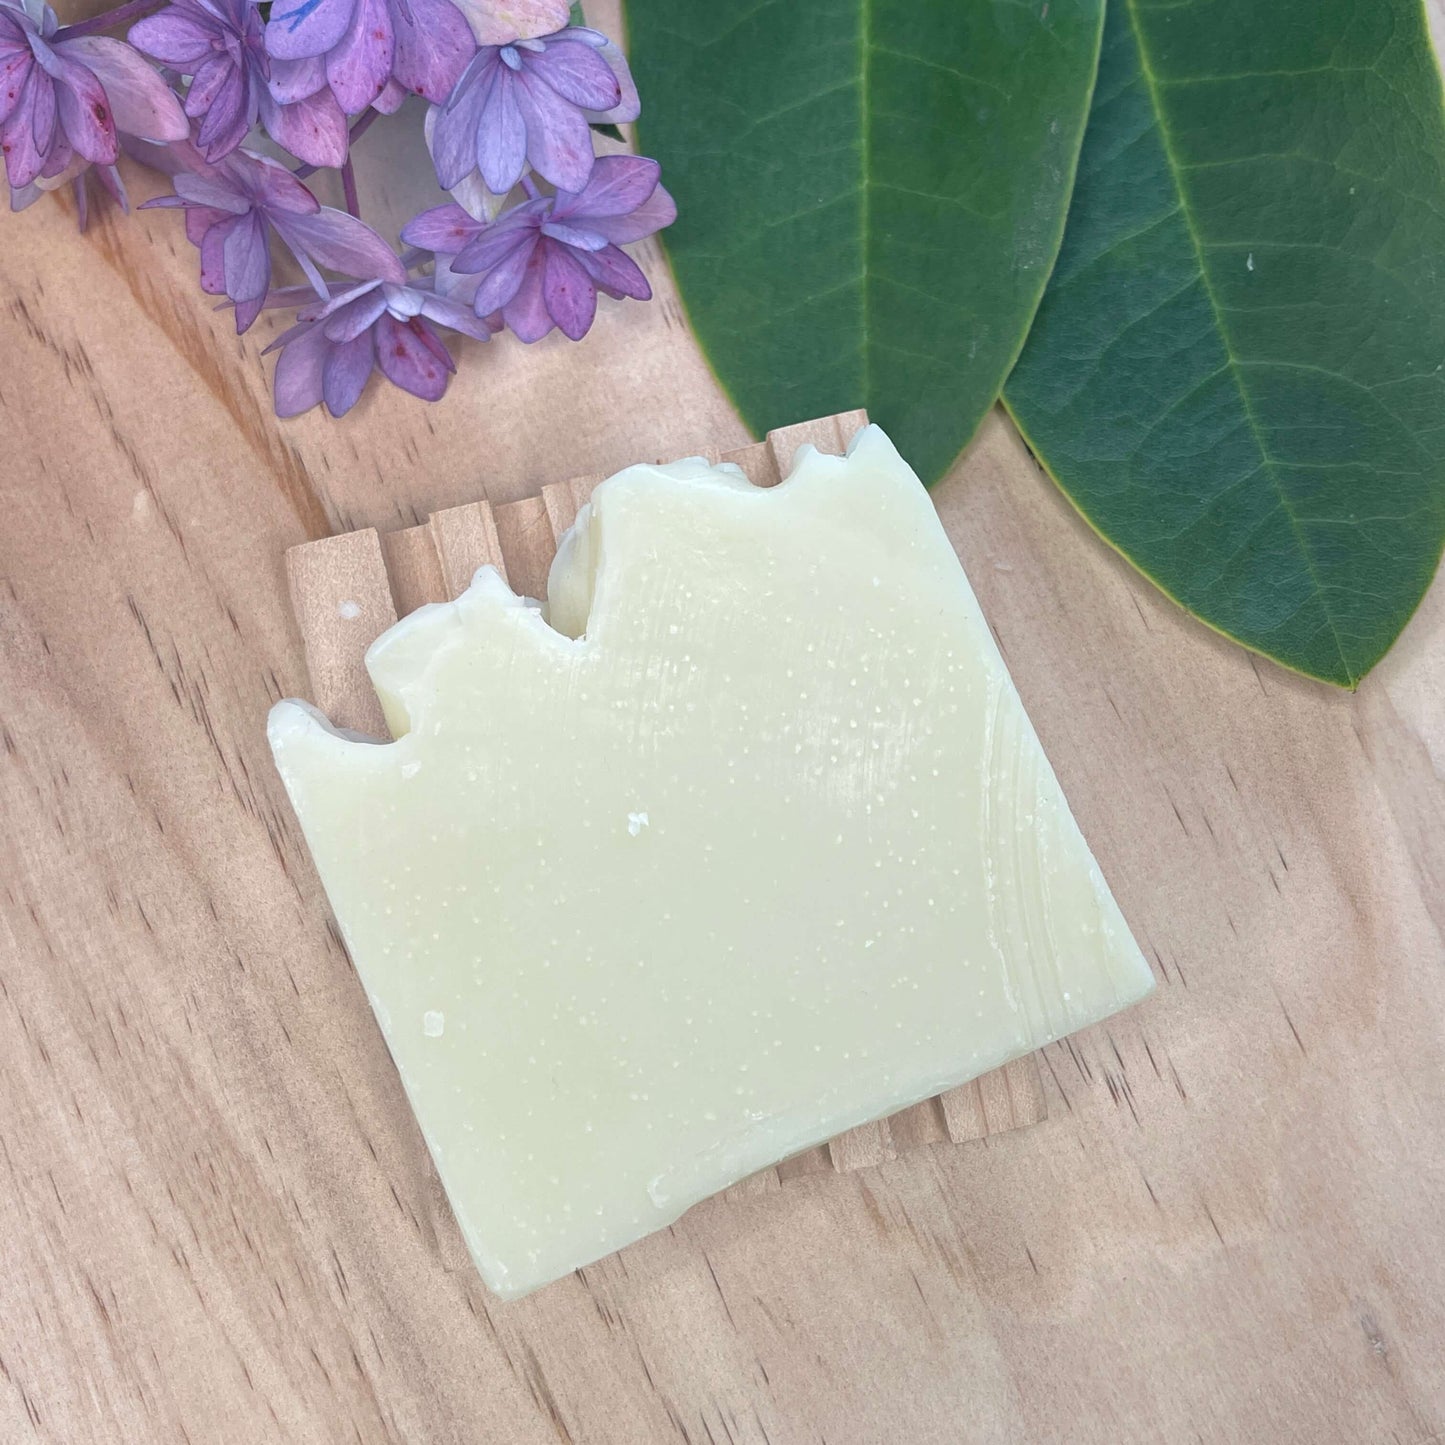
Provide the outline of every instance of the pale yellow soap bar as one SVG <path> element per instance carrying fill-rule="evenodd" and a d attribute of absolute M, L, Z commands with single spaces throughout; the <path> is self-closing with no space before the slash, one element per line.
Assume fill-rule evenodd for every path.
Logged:
<path fill-rule="evenodd" d="M 880 430 L 868 427 L 843 459 L 804 451 L 791 478 L 770 491 L 700 461 L 631 468 L 601 485 L 560 550 L 549 581 L 550 619 L 485 568 L 457 603 L 424 607 L 378 639 L 366 659 L 397 740 L 383 745 L 341 736 L 304 703 L 280 702 L 270 717 L 271 744 L 335 912 L 482 1276 L 498 1294 L 519 1295 L 668 1223 L 697 1200 L 805 1147 L 963 1081 L 1142 998 L 1153 980 L 1070 813 L 926 492 Z"/>

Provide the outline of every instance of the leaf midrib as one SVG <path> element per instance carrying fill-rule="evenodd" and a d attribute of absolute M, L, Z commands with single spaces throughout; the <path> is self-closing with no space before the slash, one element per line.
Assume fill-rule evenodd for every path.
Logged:
<path fill-rule="evenodd" d="M 871 157 L 871 121 L 870 98 L 873 18 L 873 0 L 860 0 L 860 64 L 859 68 L 860 112 L 860 160 L 862 171 L 860 194 L 860 273 L 861 401 L 866 406 L 871 396 L 871 258 L 870 254 L 872 170 Z"/>
<path fill-rule="evenodd" d="M 1359 680 L 1345 652 L 1313 555 L 1305 539 L 1298 515 L 1276 471 L 1278 463 L 1267 448 L 1248 387 L 1245 383 L 1213 284 L 1191 202 L 1182 178 L 1183 168 L 1174 148 L 1157 78 L 1150 57 L 1136 0 L 1123 0 L 1144 80 L 1179 203 L 1179 211 L 1195 254 L 1201 283 L 1225 354 L 1227 366 L 1233 380 L 1264 467 L 1297 542 L 1342 667 L 1352 686 Z"/>

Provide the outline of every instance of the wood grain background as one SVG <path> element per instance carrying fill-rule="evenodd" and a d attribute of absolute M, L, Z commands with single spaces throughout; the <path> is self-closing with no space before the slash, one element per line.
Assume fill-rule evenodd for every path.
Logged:
<path fill-rule="evenodd" d="M 265 708 L 305 683 L 281 565 L 286 546 L 348 527 L 404 525 L 440 506 L 529 495 L 544 481 L 748 439 L 695 349 L 655 257 L 656 305 L 609 307 L 584 344 L 491 342 L 433 409 L 376 388 L 349 422 L 273 421 L 257 333 L 238 341 L 194 288 L 195 259 L 172 215 L 101 216 L 83 239 L 60 204 L 4 221 L 0 304 L 0 1441 L 119 1445 L 302 1442 L 924 1445 L 928 1442 L 1433 1442 L 1445 1431 L 1445 595 L 1438 584 L 1396 650 L 1353 697 L 1299 680 L 1224 643 L 1177 611 L 1093 538 L 996 416 L 935 497 L 1077 814 L 1159 975 L 1159 993 L 1134 1013 L 1045 1051 L 1049 1120 L 1027 1130 L 699 1207 L 673 1229 L 508 1308 L 493 1304 L 469 1271 L 383 1046 L 338 941 L 264 744 Z M 370 172 L 377 201 L 400 208 L 395 156 Z M 374 158 L 403 144 L 396 128 L 367 137 Z"/>

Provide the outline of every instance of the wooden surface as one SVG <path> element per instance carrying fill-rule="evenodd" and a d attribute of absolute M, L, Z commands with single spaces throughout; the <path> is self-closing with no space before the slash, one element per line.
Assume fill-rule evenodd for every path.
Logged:
<path fill-rule="evenodd" d="M 546 483 L 539 495 L 498 504 L 481 501 L 435 511 L 421 524 L 385 533 L 369 528 L 295 545 L 286 554 L 288 587 L 308 670 L 307 696 L 335 725 L 379 737 L 387 736 L 385 719 L 365 665 L 365 652 L 382 632 L 420 605 L 454 599 L 467 589 L 479 567 L 492 565 L 521 596 L 544 598 L 555 548 L 602 477 L 594 474 Z M 862 1169 L 895 1158 L 907 1149 L 980 1138 L 1041 1121 L 1047 1108 L 1038 1061 L 1027 1054 L 984 1076 L 886 1118 L 869 1121 L 740 1182 L 744 1194 L 779 1187 L 783 1180 L 821 1169 Z M 806 444 L 840 455 L 868 417 L 862 410 L 774 429 L 762 442 L 717 453 L 710 459 L 738 466 L 756 486 L 773 486 L 791 471 L 797 449 Z"/>
<path fill-rule="evenodd" d="M 1293 678 L 1236 650 L 1181 615 L 1095 540 L 996 418 L 936 497 L 1052 761 L 1162 985 L 1143 1008 L 1044 1053 L 1049 1119 L 1032 1128 L 698 1207 L 673 1229 L 514 1306 L 496 1307 L 466 1270 L 393 1072 L 336 937 L 264 744 L 267 704 L 306 685 L 281 562 L 288 545 L 359 526 L 394 528 L 474 498 L 518 499 L 551 478 L 748 440 L 687 337 L 670 290 L 654 306 L 609 306 L 584 344 L 494 342 L 472 355 L 439 407 L 375 390 L 348 423 L 273 421 L 256 337 L 236 341 L 194 286 L 195 259 L 171 215 L 102 220 L 81 240 L 57 205 L 4 219 L 0 311 L 0 1236 L 0 1441 L 120 1445 L 302 1442 L 932 1445 L 959 1442 L 1428 1442 L 1445 1432 L 1445 596 L 1438 584 L 1396 650 L 1352 698 Z"/>

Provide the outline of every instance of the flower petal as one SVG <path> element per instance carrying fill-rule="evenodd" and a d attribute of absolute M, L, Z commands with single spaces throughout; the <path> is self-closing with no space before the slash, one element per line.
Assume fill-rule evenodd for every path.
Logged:
<path fill-rule="evenodd" d="M 474 64 L 444 107 L 433 107 L 428 116 L 429 142 L 435 170 L 442 189 L 449 189 L 476 168 L 477 134 L 490 92 L 491 75 L 496 66 Z"/>
<path fill-rule="evenodd" d="M 112 165 L 95 167 L 94 173 L 101 186 L 120 207 L 124 213 L 129 214 L 131 209 L 128 193 L 121 175 L 117 167 Z"/>
<path fill-rule="evenodd" d="M 392 316 L 401 321 L 406 321 L 421 313 L 424 301 L 424 293 L 417 286 L 388 284 L 383 287 L 385 298 L 385 306 Z"/>
<path fill-rule="evenodd" d="M 594 164 L 593 140 L 589 125 L 579 109 L 561 97 L 545 83 L 524 72 L 515 78 L 512 88 L 526 131 L 526 157 L 536 171 L 561 190 L 580 193 L 586 185 Z M 488 184 L 494 190 L 498 188 L 489 177 Z"/>
<path fill-rule="evenodd" d="M 31 72 L 20 95 L 20 102 L 0 129 L 0 152 L 4 153 L 6 176 L 15 192 L 21 191 L 37 177 L 45 164 L 45 153 L 35 142 L 35 122 L 37 105 L 43 105 L 51 118 L 51 131 L 55 130 L 55 89 L 49 76 L 37 66 Z"/>
<path fill-rule="evenodd" d="M 546 259 L 543 281 L 543 296 L 548 311 L 560 330 L 572 340 L 580 340 L 590 328 L 595 317 L 597 295 L 591 277 L 577 256 L 569 248 L 554 242 L 543 242 Z"/>
<path fill-rule="evenodd" d="M 450 264 L 450 258 L 444 255 L 436 255 L 432 280 L 434 290 L 438 295 L 462 304 L 470 305 L 478 283 L 477 276 L 457 273 Z"/>
<path fill-rule="evenodd" d="M 272 11 L 265 33 L 265 46 L 270 55 L 279 60 L 293 60 L 326 54 L 340 42 L 352 19 L 356 0 L 279 0 Z"/>
<path fill-rule="evenodd" d="M 189 205 L 236 214 L 244 214 L 252 208 L 252 203 L 224 172 L 214 172 L 208 175 L 179 172 L 173 180 L 176 195 Z"/>
<path fill-rule="evenodd" d="M 503 196 L 519 181 L 525 168 L 528 148 L 527 126 L 520 106 L 521 88 L 516 77 L 506 67 L 499 65 L 492 74 L 489 91 L 474 139 L 475 164 L 488 191 Z"/>
<path fill-rule="evenodd" d="M 0 150 L 4 155 L 8 183 L 12 190 L 20 190 L 30 185 L 40 175 L 46 157 L 35 147 L 29 125 L 24 123 L 29 118 L 24 110 L 17 110 L 0 130 Z"/>
<path fill-rule="evenodd" d="M 237 334 L 243 333 L 250 328 L 259 315 L 265 304 L 265 294 L 257 297 L 234 303 L 234 311 Z"/>
<path fill-rule="evenodd" d="M 54 88 L 59 118 L 66 137 L 77 153 L 88 160 L 112 163 L 119 158 L 119 144 L 106 91 L 93 73 L 78 61 L 61 56 L 62 73 Z M 37 144 L 42 144 L 37 134 Z"/>
<path fill-rule="evenodd" d="M 538 246 L 532 252 L 516 292 L 501 309 L 506 324 L 521 341 L 529 344 L 539 340 L 553 329 L 554 323 L 543 298 L 543 279 L 545 267 L 545 255 L 542 247 Z M 481 287 L 478 288 L 477 311 L 479 315 L 490 314 L 482 302 Z"/>
<path fill-rule="evenodd" d="M 142 19 L 132 26 L 127 35 L 128 42 L 148 56 L 179 69 L 184 74 L 194 74 L 194 66 L 213 54 L 212 40 L 222 37 L 223 30 L 218 24 L 204 22 L 192 11 L 187 11 L 176 5 L 171 5 L 158 13 Z"/>
<path fill-rule="evenodd" d="M 210 231 L 217 225 L 232 218 L 232 213 L 205 207 L 185 207 L 184 217 L 187 240 L 199 248 Z M 178 197 L 160 197 L 142 204 L 142 209 L 165 206 Z"/>
<path fill-rule="evenodd" d="M 271 266 L 266 223 L 259 214 L 253 212 L 226 225 L 223 243 L 223 259 L 226 295 L 239 302 L 264 298 L 270 282 Z"/>
<path fill-rule="evenodd" d="M 385 115 L 395 114 L 405 102 L 409 95 L 406 89 L 392 76 L 387 81 L 372 103 L 372 107 L 379 113 Z"/>
<path fill-rule="evenodd" d="M 380 289 L 383 283 L 374 280 L 341 289 L 333 293 L 325 283 L 314 291 L 311 301 L 298 312 L 298 319 L 302 321 L 324 320 L 335 315 L 361 297 Z M 306 287 L 300 286 L 286 289 L 296 292 L 297 300 L 306 298 L 308 291 Z"/>
<path fill-rule="evenodd" d="M 557 218 L 592 219 L 622 216 L 633 212 L 647 200 L 656 189 L 660 175 L 660 165 L 650 158 L 628 155 L 612 155 L 597 158 L 585 185 L 578 192 L 559 195 L 555 213 Z"/>
<path fill-rule="evenodd" d="M 544 82 L 566 101 L 581 108 L 600 111 L 613 109 L 621 99 L 621 86 L 610 66 L 597 50 L 580 41 L 559 38 L 548 41 L 541 52 L 523 53 L 523 64 L 527 71 Z"/>
<path fill-rule="evenodd" d="M 328 339 L 336 343 L 349 342 L 368 330 L 386 309 L 387 303 L 382 287 L 376 286 L 364 292 L 329 316 L 324 323 Z"/>
<path fill-rule="evenodd" d="M 205 115 L 231 75 L 235 73 L 235 68 L 229 56 L 223 54 L 210 57 L 201 63 L 194 73 L 183 104 L 184 113 L 193 119 Z"/>
<path fill-rule="evenodd" d="M 130 158 L 151 169 L 171 177 L 184 173 L 205 174 L 212 170 L 189 141 L 173 142 L 160 144 L 143 141 L 135 137 L 121 134 L 121 148 Z"/>
<path fill-rule="evenodd" d="M 611 68 L 619 84 L 619 100 L 610 108 L 603 111 L 589 111 L 586 118 L 590 121 L 619 124 L 637 120 L 641 109 L 638 91 L 625 56 L 619 46 L 601 33 L 572 26 L 565 34 L 579 38 L 588 37 L 584 42 L 593 45 Z"/>
<path fill-rule="evenodd" d="M 275 159 L 248 151 L 239 151 L 229 158 L 223 168 L 257 204 L 271 211 L 298 214 L 315 214 L 320 208 L 319 202 L 307 187 L 285 166 Z"/>
<path fill-rule="evenodd" d="M 10 187 L 10 208 L 13 213 L 19 213 L 49 194 L 36 183 L 31 183 L 24 187 Z"/>
<path fill-rule="evenodd" d="M 487 317 L 511 303 L 526 279 L 531 263 L 540 250 L 535 241 L 531 245 L 519 247 L 496 264 L 487 272 L 477 287 L 473 300 L 475 315 Z"/>
<path fill-rule="evenodd" d="M 421 314 L 433 322 L 459 332 L 477 340 L 484 341 L 491 339 L 491 329 L 483 319 L 475 315 L 472 307 L 446 297 L 433 294 L 424 294 L 421 310 Z"/>
<path fill-rule="evenodd" d="M 115 129 L 149 140 L 170 141 L 187 139 L 191 131 L 179 101 L 159 73 L 130 46 L 105 36 L 88 36 L 58 43 L 55 48 L 58 54 L 79 61 L 97 77 L 106 92 Z"/>
<path fill-rule="evenodd" d="M 608 246 L 602 250 L 579 255 L 578 259 L 598 288 L 615 299 L 631 298 L 641 300 L 650 299 L 652 292 L 646 277 L 631 257 L 615 246 Z"/>
<path fill-rule="evenodd" d="M 373 369 L 374 355 L 373 338 L 369 328 L 364 328 L 360 333 L 340 343 L 333 341 L 322 367 L 323 398 L 332 417 L 344 416 L 359 399 Z"/>
<path fill-rule="evenodd" d="M 424 211 L 407 222 L 400 234 L 402 241 L 409 245 L 436 252 L 454 255 L 485 228 L 459 205 L 451 203 Z"/>
<path fill-rule="evenodd" d="M 27 88 L 30 94 L 27 111 L 29 131 L 36 153 L 44 158 L 54 142 L 58 114 L 55 80 L 41 69 L 33 72 Z M 22 97 L 22 107 L 27 103 Z"/>
<path fill-rule="evenodd" d="M 608 244 L 606 238 L 588 229 L 577 227 L 561 221 L 552 220 L 543 224 L 541 228 L 543 234 L 575 250 L 586 251 L 598 251 Z"/>
<path fill-rule="evenodd" d="M 665 188 L 659 185 L 645 202 L 629 215 L 613 217 L 587 218 L 587 227 L 616 244 L 623 244 L 640 240 L 672 224 L 676 217 L 676 204 Z"/>
<path fill-rule="evenodd" d="M 91 163 L 82 157 L 78 157 L 63 136 L 56 136 L 47 156 L 38 183 L 45 189 L 56 189 L 88 168 Z"/>
<path fill-rule="evenodd" d="M 223 84 L 207 112 L 195 141 L 203 151 L 208 161 L 217 162 L 236 149 L 246 137 L 256 119 L 250 108 L 253 92 L 243 72 L 234 66 L 228 66 Z"/>
<path fill-rule="evenodd" d="M 366 109 L 385 87 L 391 73 L 394 51 L 394 37 L 389 9 L 385 0 L 355 0 L 351 22 L 341 40 L 327 55 L 327 79 L 340 105 L 351 116 Z"/>
<path fill-rule="evenodd" d="M 525 248 L 528 255 L 537 242 L 538 232 L 536 226 L 508 224 L 510 217 L 478 233 L 453 260 L 454 269 L 463 273 L 472 273 L 489 270 L 520 248 Z"/>
<path fill-rule="evenodd" d="M 275 410 L 279 417 L 289 417 L 308 411 L 323 399 L 323 370 L 331 347 L 320 326 L 297 326 L 283 341 L 275 370 L 273 389 Z"/>
<path fill-rule="evenodd" d="M 552 34 L 566 26 L 570 11 L 569 0 L 456 0 L 457 6 L 469 23 L 478 42 L 483 46 L 504 45 L 520 38 L 533 38 Z"/>
<path fill-rule="evenodd" d="M 34 63 L 27 48 L 0 57 L 0 123 L 4 122 L 19 103 L 26 80 Z"/>
<path fill-rule="evenodd" d="M 435 102 L 445 101 L 476 51 L 476 44 L 466 21 L 451 0 L 408 0 L 408 6 L 397 6 L 393 11 L 395 46 L 394 76 L 407 90 Z"/>
<path fill-rule="evenodd" d="M 272 221 L 281 237 L 293 252 L 302 253 L 318 264 L 359 279 L 375 279 L 405 283 L 406 272 L 395 252 L 371 227 L 345 212 L 324 207 L 312 216 L 273 216 Z"/>
<path fill-rule="evenodd" d="M 391 382 L 423 400 L 437 400 L 444 394 L 454 367 L 449 352 L 424 318 L 416 317 L 403 324 L 385 313 L 376 324 L 375 331 L 377 365 Z"/>
<path fill-rule="evenodd" d="M 236 227 L 237 218 L 229 218 L 209 229 L 199 240 L 200 266 L 200 285 L 207 295 L 225 295 L 225 243 L 227 238 Z"/>
<path fill-rule="evenodd" d="M 266 131 L 278 145 L 304 163 L 318 167 L 339 168 L 345 161 L 348 151 L 348 128 L 345 114 L 329 89 L 324 87 L 315 93 L 289 104 L 277 104 L 269 91 L 263 91 L 260 100 L 260 119 Z"/>
<path fill-rule="evenodd" d="M 280 105 L 290 104 L 315 94 L 327 85 L 325 58 L 319 55 L 291 60 L 272 59 L 268 88 L 273 99 Z"/>

